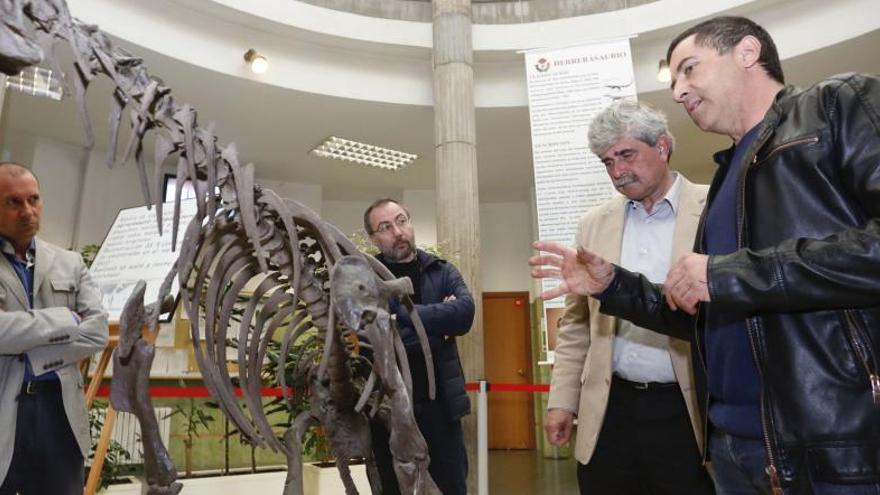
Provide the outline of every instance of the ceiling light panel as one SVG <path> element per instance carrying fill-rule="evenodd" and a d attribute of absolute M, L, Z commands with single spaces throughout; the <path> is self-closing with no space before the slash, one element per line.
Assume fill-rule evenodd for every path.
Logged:
<path fill-rule="evenodd" d="M 335 159 L 388 170 L 399 170 L 409 165 L 417 159 L 418 155 L 342 138 L 331 136 L 311 151 L 311 154 L 322 157 Z"/>
<path fill-rule="evenodd" d="M 6 78 L 6 87 L 10 89 L 34 96 L 45 97 L 58 101 L 62 100 L 63 94 L 63 87 L 60 77 L 50 69 L 34 66 L 26 69 L 17 75 Z"/>

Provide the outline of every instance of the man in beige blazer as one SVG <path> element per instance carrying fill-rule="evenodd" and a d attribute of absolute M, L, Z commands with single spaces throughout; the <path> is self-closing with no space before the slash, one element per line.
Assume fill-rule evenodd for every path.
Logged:
<path fill-rule="evenodd" d="M 82 493 L 84 460 L 90 448 L 89 430 L 83 392 L 83 379 L 78 368 L 79 361 L 105 348 L 108 338 L 107 314 L 102 307 L 100 293 L 90 277 L 80 255 L 35 238 L 40 222 L 42 207 L 38 180 L 28 169 L 12 162 L 1 162 L 0 167 L 0 328 L 0 495 L 78 495 Z"/>
<path fill-rule="evenodd" d="M 545 428 L 550 443 L 561 445 L 570 439 L 575 415 L 577 419 L 575 452 L 581 493 L 593 495 L 660 494 L 714 494 L 712 483 L 704 467 L 698 441 L 702 434 L 694 395 L 689 344 L 599 313 L 597 299 L 568 295 L 557 342 Z M 693 184 L 668 166 L 674 143 L 663 114 L 647 105 L 627 101 L 614 103 L 591 122 L 589 137 L 591 150 L 603 161 L 614 187 L 623 194 L 589 211 L 579 222 L 577 244 L 601 254 L 607 259 L 650 272 L 662 282 L 670 262 L 691 249 L 708 187 Z"/>

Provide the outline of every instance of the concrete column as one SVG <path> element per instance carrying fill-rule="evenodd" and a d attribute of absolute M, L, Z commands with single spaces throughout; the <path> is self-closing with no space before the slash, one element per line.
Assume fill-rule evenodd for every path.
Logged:
<path fill-rule="evenodd" d="M 482 314 L 479 257 L 480 252 L 478 179 L 475 141 L 475 117 L 472 61 L 471 0 L 433 0 L 433 62 L 435 121 L 437 240 L 448 244 L 451 252 L 457 253 L 456 263 L 475 299 L 476 309 L 474 324 L 468 335 L 458 341 L 458 345 L 466 380 L 471 382 L 484 377 Z M 476 402 L 473 393 L 470 399 L 475 413 L 464 419 L 465 439 L 469 461 L 468 493 L 476 493 Z"/>

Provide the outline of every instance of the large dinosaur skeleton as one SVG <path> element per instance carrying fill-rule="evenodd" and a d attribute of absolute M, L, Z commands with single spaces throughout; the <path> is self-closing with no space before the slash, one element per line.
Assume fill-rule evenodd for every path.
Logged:
<path fill-rule="evenodd" d="M 413 291 L 408 279 L 394 280 L 392 274 L 373 258 L 362 254 L 340 231 L 297 202 L 285 199 L 255 183 L 253 164 L 240 165 L 235 145 L 219 146 L 212 126 L 199 127 L 195 109 L 175 101 L 162 81 L 150 75 L 142 61 L 118 47 L 103 32 L 72 17 L 64 0 L 0 0 L 0 71 L 11 76 L 36 63 L 48 63 L 56 73 L 63 74 L 53 50 L 59 40 L 70 46 L 74 62 L 69 77 L 85 128 L 87 149 L 95 143 L 84 97 L 91 80 L 102 74 L 114 82 L 107 164 L 115 165 L 119 126 L 125 109 L 130 109 L 131 134 L 120 162 L 136 161 L 146 204 L 154 206 L 161 233 L 163 212 L 159 193 L 165 164 L 177 160 L 177 184 L 192 183 L 196 190 L 197 214 L 187 226 L 179 258 L 162 285 L 158 301 L 145 305 L 143 283 L 139 284 L 127 302 L 120 322 L 120 344 L 115 354 L 111 401 L 118 410 L 134 413 L 141 420 L 148 494 L 174 494 L 181 490 L 173 462 L 158 436 L 147 387 L 154 348 L 142 338 L 142 327 L 157 331 L 159 314 L 166 311 L 171 282 L 177 276 L 184 306 L 190 318 L 194 352 L 207 387 L 225 414 L 251 444 L 282 452 L 289 460 L 284 495 L 301 494 L 301 441 L 307 428 L 322 424 L 348 495 L 357 493 L 347 465 L 352 458 L 364 457 L 373 493 L 382 492 L 370 447 L 369 420 L 380 421 L 390 430 L 394 469 L 404 493 L 439 494 L 428 472 L 428 450 L 413 417 L 409 368 L 394 318 L 389 314 L 388 298 L 400 298 L 412 315 L 427 364 L 430 398 L 435 392 L 432 360 L 427 338 L 408 295 Z M 266 378 L 263 364 L 271 341 L 281 342 L 277 379 L 290 406 L 306 397 L 309 405 L 284 433 L 272 428 L 262 406 L 261 389 Z M 225 357 L 231 335 L 237 341 L 238 373 L 231 377 Z M 154 138 L 152 181 L 148 174 L 143 139 L 151 130 Z M 177 244 L 181 187 L 174 198 L 172 245 Z M 294 384 L 287 383 L 288 356 L 293 358 Z M 294 355 L 291 351 L 299 341 L 299 349 L 315 349 Z M 255 287 L 245 299 L 241 295 L 246 286 Z M 236 398 L 235 386 L 242 390 L 243 402 Z"/>

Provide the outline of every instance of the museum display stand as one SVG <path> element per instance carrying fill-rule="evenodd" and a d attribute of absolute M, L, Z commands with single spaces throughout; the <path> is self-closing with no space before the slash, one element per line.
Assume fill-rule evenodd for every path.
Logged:
<path fill-rule="evenodd" d="M 83 495 L 94 495 L 96 491 L 114 427 L 117 413 L 110 403 L 108 405 L 101 433 L 86 483 Z M 117 321 L 109 324 L 110 335 L 106 348 L 102 351 L 93 375 L 87 388 L 85 401 L 87 410 L 90 410 L 103 380 L 104 373 L 112 358 L 112 354 L 119 341 L 119 325 Z M 88 366 L 88 360 L 84 360 L 84 366 Z M 145 338 L 149 337 L 149 332 L 145 332 Z M 88 370 L 81 370 L 84 376 Z"/>

